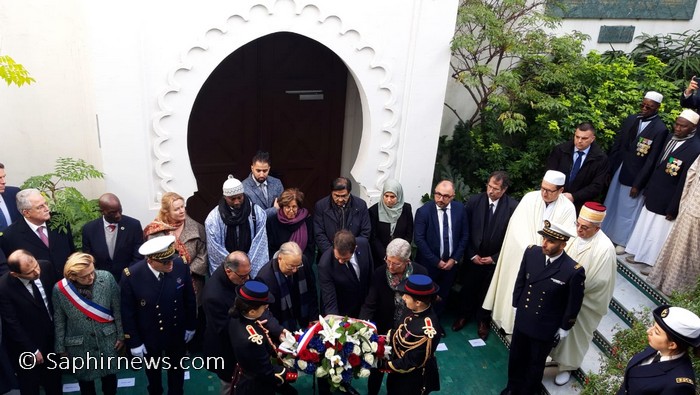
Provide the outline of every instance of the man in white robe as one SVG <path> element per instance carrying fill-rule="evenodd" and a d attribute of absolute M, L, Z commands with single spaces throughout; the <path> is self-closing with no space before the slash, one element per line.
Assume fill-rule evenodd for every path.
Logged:
<path fill-rule="evenodd" d="M 606 214 L 606 207 L 598 203 L 587 202 L 581 209 L 576 225 L 577 237 L 566 246 L 565 251 L 573 260 L 584 267 L 586 275 L 584 296 L 583 303 L 575 324 L 569 333 L 550 354 L 555 361 L 559 363 L 559 372 L 555 378 L 555 384 L 564 385 L 569 381 L 572 371 L 579 368 L 590 345 L 595 330 L 608 310 L 609 303 L 612 298 L 615 284 L 616 272 L 616 258 L 615 247 L 611 241 L 600 228 L 602 222 Z"/>
<path fill-rule="evenodd" d="M 533 191 L 526 194 L 521 201 L 510 219 L 495 271 L 482 307 L 486 310 L 492 311 L 492 320 L 507 333 L 512 333 L 515 317 L 512 305 L 514 286 L 525 249 L 530 245 L 542 245 L 542 236 L 537 233 L 543 226 L 544 220 L 573 227 L 576 217 L 575 209 L 573 203 L 562 194 L 566 176 L 558 171 L 548 170 L 543 178 L 540 191 Z"/>

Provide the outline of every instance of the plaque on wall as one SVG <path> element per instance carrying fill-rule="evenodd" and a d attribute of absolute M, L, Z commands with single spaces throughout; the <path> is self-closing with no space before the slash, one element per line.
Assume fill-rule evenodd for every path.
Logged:
<path fill-rule="evenodd" d="M 548 8 L 549 12 L 562 18 L 595 19 L 651 19 L 674 20 L 692 20 L 697 0 L 639 0 L 635 1 L 627 0 L 557 0 L 557 5 L 549 3 Z"/>
<path fill-rule="evenodd" d="M 635 26 L 606 26 L 604 25 L 600 27 L 597 43 L 631 43 L 634 37 Z"/>

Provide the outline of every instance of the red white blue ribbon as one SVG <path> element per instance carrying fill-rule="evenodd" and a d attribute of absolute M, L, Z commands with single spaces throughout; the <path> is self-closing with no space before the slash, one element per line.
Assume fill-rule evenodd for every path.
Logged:
<path fill-rule="evenodd" d="M 108 323 L 114 321 L 111 310 L 100 305 L 84 297 L 78 293 L 74 285 L 64 278 L 58 284 L 59 291 L 79 310 L 88 317 L 100 323 Z"/>

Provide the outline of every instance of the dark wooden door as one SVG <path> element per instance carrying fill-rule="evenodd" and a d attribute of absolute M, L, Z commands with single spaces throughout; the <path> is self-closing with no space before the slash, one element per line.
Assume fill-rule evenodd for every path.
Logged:
<path fill-rule="evenodd" d="M 305 206 L 311 210 L 316 200 L 328 194 L 330 181 L 339 175 L 340 170 L 347 70 L 343 62 L 328 48 L 315 41 L 293 33 L 275 33 L 256 40 L 242 47 L 224 59 L 205 82 L 194 103 L 188 124 L 188 146 L 191 164 L 197 183 L 198 190 L 188 201 L 188 214 L 202 223 L 207 214 L 217 203 L 221 195 L 221 186 L 229 173 L 242 180 L 249 175 L 251 158 L 259 149 L 270 152 L 272 163 L 271 174 L 281 179 L 285 187 L 299 187 L 306 195 Z"/>

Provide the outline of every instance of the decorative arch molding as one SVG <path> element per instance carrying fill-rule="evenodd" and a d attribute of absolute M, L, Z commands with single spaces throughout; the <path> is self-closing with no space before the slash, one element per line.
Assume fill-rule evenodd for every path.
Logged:
<path fill-rule="evenodd" d="M 245 12 L 231 15 L 221 24 L 207 29 L 203 36 L 181 54 L 178 61 L 167 75 L 166 85 L 157 96 L 157 109 L 152 115 L 151 157 L 153 169 L 152 208 L 158 205 L 163 192 L 176 191 L 184 196 L 191 196 L 197 189 L 195 178 L 190 166 L 187 148 L 187 128 L 191 109 L 199 91 L 208 77 L 224 58 L 244 45 L 262 36 L 281 31 L 293 32 L 317 41 L 330 49 L 343 60 L 358 86 L 363 116 L 361 141 L 358 155 L 350 172 L 369 197 L 378 197 L 385 180 L 395 173 L 399 140 L 399 119 L 397 90 L 392 81 L 392 66 L 382 62 L 382 50 L 366 41 L 357 30 L 347 27 L 341 15 L 324 14 L 317 5 L 303 4 L 298 0 L 276 0 L 269 7 L 261 1 Z"/>

